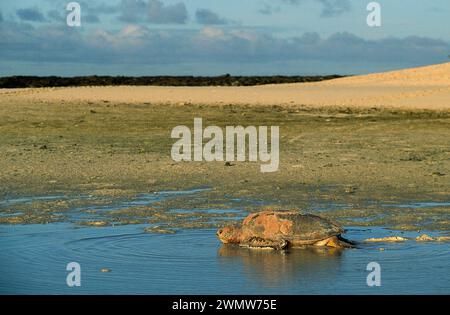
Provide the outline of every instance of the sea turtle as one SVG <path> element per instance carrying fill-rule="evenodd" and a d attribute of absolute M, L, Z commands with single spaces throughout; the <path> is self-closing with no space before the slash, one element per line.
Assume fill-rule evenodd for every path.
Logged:
<path fill-rule="evenodd" d="M 237 244 L 241 246 L 253 248 L 264 248 L 283 249 L 287 247 L 298 247 L 307 245 L 337 247 L 354 247 L 353 243 L 340 236 L 345 231 L 336 224 L 319 216 L 310 214 L 304 214 L 297 210 L 291 210 L 287 211 L 264 211 L 250 214 L 245 218 L 241 227 L 230 226 L 222 228 L 217 231 L 218 238 L 225 244 Z"/>

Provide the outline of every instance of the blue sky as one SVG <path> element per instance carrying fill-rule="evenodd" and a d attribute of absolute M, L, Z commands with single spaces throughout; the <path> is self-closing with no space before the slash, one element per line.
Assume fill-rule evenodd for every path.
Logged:
<path fill-rule="evenodd" d="M 6 1 L 0 1 L 0 76 L 13 75 L 165 75 L 217 75 L 228 73 L 237 75 L 304 74 L 359 74 L 450 61 L 450 2 L 446 0 L 381 0 L 382 27 L 369 28 L 366 23 L 368 0 L 109 0 L 80 0 L 82 21 L 82 27 L 71 28 L 66 25 L 66 0 L 28 0 Z"/>

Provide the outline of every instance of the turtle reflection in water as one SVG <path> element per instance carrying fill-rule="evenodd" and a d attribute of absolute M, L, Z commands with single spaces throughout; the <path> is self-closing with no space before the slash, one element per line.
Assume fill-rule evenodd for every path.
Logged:
<path fill-rule="evenodd" d="M 267 250 L 256 250 L 249 248 L 224 244 L 218 250 L 217 254 L 220 262 L 220 266 L 226 270 L 234 270 L 237 272 L 233 276 L 240 277 L 243 275 L 265 285 L 287 288 L 308 287 L 314 287 L 319 288 L 325 283 L 322 281 L 332 281 L 341 271 L 341 263 L 343 260 L 344 249 L 340 248 L 307 246 L 301 249 L 289 249 L 281 251 Z M 276 291 L 280 293 L 285 291 Z"/>

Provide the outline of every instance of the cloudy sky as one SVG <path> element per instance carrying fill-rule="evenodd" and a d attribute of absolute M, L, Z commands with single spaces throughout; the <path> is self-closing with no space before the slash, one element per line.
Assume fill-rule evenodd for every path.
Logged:
<path fill-rule="evenodd" d="M 356 74 L 430 64 L 450 61 L 450 2 L 446 0 L 380 0 L 382 11 L 382 27 L 370 28 L 366 23 L 368 0 L 80 0 L 82 27 L 68 27 L 66 21 L 68 0 L 0 0 L 0 76 L 15 75 L 165 75 L 217 75 L 228 73 L 237 75 L 304 74 Z"/>

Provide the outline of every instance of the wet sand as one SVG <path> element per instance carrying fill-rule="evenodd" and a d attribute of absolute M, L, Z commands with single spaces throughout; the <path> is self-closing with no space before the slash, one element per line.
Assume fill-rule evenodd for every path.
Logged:
<path fill-rule="evenodd" d="M 448 78 L 450 63 L 417 70 L 301 85 L 293 84 L 278 86 L 210 88 L 112 87 L 0 90 L 0 195 L 3 199 L 13 196 L 40 196 L 61 194 L 72 196 L 107 196 L 109 201 L 144 193 L 210 187 L 196 198 L 184 194 L 158 203 L 159 210 L 178 209 L 212 209 L 243 208 L 253 211 L 267 207 L 276 208 L 294 207 L 306 210 L 323 205 L 334 210 L 323 214 L 346 225 L 385 226 L 405 230 L 423 229 L 448 231 L 450 227 L 450 208 L 447 203 L 450 199 L 450 110 Z M 178 125 L 192 126 L 194 117 L 202 117 L 205 125 L 280 125 L 280 168 L 278 172 L 265 174 L 260 173 L 260 163 L 237 162 L 230 167 L 221 162 L 191 162 L 175 163 L 170 156 L 172 128 Z M 55 202 L 42 201 L 20 206 L 2 205 L 1 213 L 21 212 L 16 216 L 0 217 L 0 223 L 40 223 L 59 220 L 54 215 L 70 208 Z M 413 207 L 410 202 L 431 202 L 437 202 L 434 207 Z M 116 217 L 126 221 L 127 209 Z M 129 207 L 130 213 L 143 210 Z"/>

